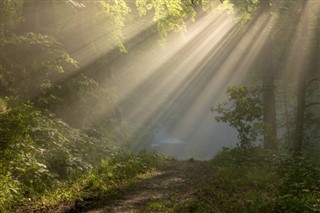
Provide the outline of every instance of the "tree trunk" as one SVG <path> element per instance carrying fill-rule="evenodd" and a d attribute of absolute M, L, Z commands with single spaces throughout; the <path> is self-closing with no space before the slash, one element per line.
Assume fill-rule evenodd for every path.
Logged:
<path fill-rule="evenodd" d="M 264 106 L 263 110 L 264 132 L 264 147 L 267 149 L 277 150 L 277 136 L 276 113 L 275 105 L 274 82 L 275 73 L 272 59 L 272 41 L 270 31 L 270 29 L 266 31 L 266 38 L 265 43 L 261 51 L 263 53 L 259 56 L 262 57 L 261 63 L 262 79 L 262 86 L 263 106 Z M 261 4 L 261 10 L 262 14 L 266 20 L 266 25 L 270 19 L 271 11 L 270 0 L 262 0 L 260 4 Z M 269 27 L 268 25 L 265 26 Z"/>
<path fill-rule="evenodd" d="M 305 101 L 306 88 L 305 84 L 306 80 L 306 76 L 308 71 L 307 55 L 305 45 L 307 45 L 308 31 L 308 24 L 307 15 L 304 7 L 307 4 L 303 4 L 302 8 L 301 27 L 301 31 L 300 48 L 302 52 L 300 56 L 299 55 L 301 66 L 301 70 L 298 70 L 299 74 L 298 76 L 297 91 L 297 108 L 296 117 L 295 142 L 293 147 L 294 153 L 296 155 L 300 154 L 302 150 L 303 138 L 304 121 Z"/>
<path fill-rule="evenodd" d="M 301 153 L 302 149 L 303 139 L 304 120 L 305 102 L 306 87 L 305 86 L 306 77 L 305 72 L 301 71 L 298 84 L 297 91 L 297 105 L 296 124 L 296 129 L 295 134 L 296 134 L 295 138 L 294 149 L 295 154 L 297 154 Z"/>
<path fill-rule="evenodd" d="M 304 1 L 302 11 L 301 34 L 300 49 L 302 53 L 299 57 L 302 61 L 301 62 L 301 68 L 299 71 L 297 91 L 297 104 L 296 121 L 295 138 L 295 142 L 293 147 L 294 151 L 294 154 L 298 155 L 301 154 L 303 148 L 303 144 L 305 120 L 306 101 L 307 85 L 307 81 L 312 78 L 313 73 L 318 70 L 319 59 L 318 58 L 318 50 L 316 47 L 319 40 L 318 30 L 317 29 L 314 35 L 309 33 L 314 31 L 309 29 L 311 24 L 313 25 L 309 18 L 310 10 L 312 10 L 313 4 L 318 2 Z M 315 25 L 310 27 L 315 27 L 318 29 L 319 18 L 318 18 Z"/>

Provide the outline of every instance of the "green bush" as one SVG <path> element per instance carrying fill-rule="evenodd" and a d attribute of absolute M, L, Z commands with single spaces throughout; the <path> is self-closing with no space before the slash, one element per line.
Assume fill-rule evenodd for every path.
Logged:
<path fill-rule="evenodd" d="M 125 187 L 134 181 L 139 174 L 142 174 L 157 168 L 163 164 L 168 159 L 165 157 L 156 153 L 142 152 L 138 154 L 134 154 L 128 150 L 120 149 L 105 159 L 101 161 L 100 165 L 84 174 L 69 182 L 70 183 L 62 182 L 60 183 L 55 190 L 51 190 L 39 199 L 34 202 L 30 202 L 26 205 L 24 210 L 27 211 L 31 208 L 35 209 L 39 209 L 43 208 L 47 209 L 53 207 L 59 203 L 69 201 L 77 202 L 80 203 L 88 198 L 92 200 L 107 199 L 113 200 L 119 192 L 121 193 L 121 187 Z"/>
<path fill-rule="evenodd" d="M 235 86 L 229 87 L 227 91 L 228 99 L 227 101 L 217 106 L 212 108 L 211 111 L 217 114 L 215 118 L 218 122 L 222 122 L 227 123 L 238 131 L 239 147 L 243 149 L 251 148 L 253 144 L 257 139 L 261 135 L 263 127 L 262 118 L 263 107 L 261 99 L 261 92 L 259 89 L 249 88 L 243 85 L 239 85 Z"/>
<path fill-rule="evenodd" d="M 55 115 L 47 111 L 41 111 L 34 106 L 31 102 L 22 102 L 13 98 L 7 98 L 6 104 L 10 108 L 4 113 L 0 114 L 0 161 L 1 169 L 0 173 L 1 179 L 0 185 L 5 185 L 9 187 L 1 191 L 7 191 L 10 189 L 11 194 L 1 193 L 0 195 L 1 205 L 6 206 L 14 200 L 27 199 L 37 194 L 43 193 L 51 189 L 58 181 L 72 179 L 74 175 L 84 173 L 95 166 L 99 165 L 100 161 L 113 153 L 116 148 L 107 141 L 99 141 L 98 139 L 90 137 L 80 130 L 74 129 L 62 121 L 56 118 Z"/>
<path fill-rule="evenodd" d="M 3 91 L 5 95 L 19 95 L 26 100 L 32 98 L 36 95 L 39 95 L 39 91 L 44 88 L 49 87 L 59 79 L 63 77 L 64 72 L 73 70 L 78 67 L 76 61 L 63 49 L 63 45 L 57 41 L 54 37 L 48 35 L 38 34 L 31 32 L 18 35 L 11 33 L 4 38 L 2 43 L 3 47 L 1 48 L 2 54 L 2 61 L 1 65 L 6 75 L 0 75 L 0 80 Z"/>
<path fill-rule="evenodd" d="M 277 167 L 279 163 L 279 159 L 277 154 L 258 147 L 244 149 L 237 147 L 235 148 L 226 148 L 220 152 L 211 160 L 212 172 L 208 178 L 208 182 L 202 183 L 198 188 L 194 189 L 193 198 L 182 205 L 177 207 L 177 212 L 273 212 L 275 208 L 274 198 L 277 196 L 280 183 L 280 179 L 276 172 Z"/>
<path fill-rule="evenodd" d="M 310 159 L 304 156 L 299 156 L 295 157 L 290 157 L 283 160 L 279 167 L 279 173 L 282 178 L 282 183 L 280 189 L 280 194 L 276 200 L 278 210 L 289 212 L 320 212 L 320 206 L 320 166 L 318 162 L 313 159 Z"/>
<path fill-rule="evenodd" d="M 121 183 L 132 180 L 137 175 L 156 167 L 161 162 L 160 157 L 152 153 L 142 152 L 136 155 L 115 146 L 108 140 L 90 136 L 84 131 L 72 128 L 67 124 L 48 111 L 37 109 L 32 102 L 22 102 L 15 98 L 7 98 L 4 102 L 6 109 L 0 116 L 0 165 L 1 169 L 0 174 L 0 211 L 9 211 L 13 206 L 36 199 L 40 196 L 45 195 L 49 195 L 58 190 L 56 196 L 62 197 L 55 200 L 67 199 L 71 199 L 81 195 L 79 188 L 87 188 L 91 193 L 93 189 L 103 188 L 109 189 L 113 183 Z M 68 186 L 67 181 L 71 183 L 79 183 L 77 190 L 74 190 L 76 185 Z"/>
<path fill-rule="evenodd" d="M 19 200 L 23 199 L 21 191 L 22 189 L 22 184 L 18 181 L 14 179 L 10 173 L 6 174 L 0 174 L 0 212 L 4 211 L 10 208 L 11 205 L 13 205 Z M 2 168 L 2 164 L 0 164 L 1 169 Z"/>
<path fill-rule="evenodd" d="M 215 177 L 212 183 L 212 187 L 209 187 L 200 193 L 201 197 L 207 197 L 203 194 L 210 194 L 211 198 L 203 204 L 213 211 L 219 211 L 216 209 L 212 210 L 212 205 L 207 203 L 222 202 L 225 204 L 220 206 L 219 210 L 226 208 L 223 210 L 240 209 L 244 212 L 316 212 L 320 211 L 320 168 L 319 161 L 313 156 L 299 156 L 293 157 L 285 153 L 278 153 L 260 148 L 253 148 L 244 150 L 240 148 L 225 148 L 223 151 L 219 152 L 212 161 L 214 167 Z"/>

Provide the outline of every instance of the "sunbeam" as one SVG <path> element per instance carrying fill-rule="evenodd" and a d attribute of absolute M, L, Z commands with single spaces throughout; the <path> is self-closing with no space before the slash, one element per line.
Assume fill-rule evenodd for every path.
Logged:
<path fill-rule="evenodd" d="M 247 24 L 243 24 L 236 18 L 241 12 L 241 7 L 237 13 L 217 11 L 210 13 L 196 9 L 197 14 L 194 21 L 186 21 L 187 32 L 169 33 L 164 46 L 159 45 L 158 27 L 160 22 L 154 22 L 156 18 L 149 13 L 145 16 L 140 16 L 138 11 L 134 11 L 124 23 L 123 34 L 117 37 L 114 33 L 118 28 L 105 28 L 105 17 L 97 15 L 94 21 L 85 17 L 91 17 L 93 11 L 82 7 L 68 20 L 62 20 L 63 25 L 57 24 L 62 30 L 59 37 L 73 57 L 79 61 L 80 69 L 70 69 L 65 74 L 51 79 L 51 85 L 61 85 L 78 76 L 86 75 L 97 81 L 100 86 L 113 90 L 118 94 L 116 106 L 110 106 L 106 103 L 105 107 L 92 107 L 95 111 L 94 115 L 87 119 L 90 124 L 100 120 L 104 115 L 111 114 L 114 108 L 121 108 L 123 112 L 123 118 L 128 122 L 131 129 L 128 134 L 128 139 L 139 137 L 142 141 L 142 145 L 133 144 L 140 149 L 151 149 L 156 132 L 163 131 L 166 138 L 170 138 L 174 141 L 182 141 L 175 146 L 171 145 L 163 149 L 171 154 L 185 158 L 193 156 L 187 149 L 198 145 L 198 152 L 203 153 L 210 150 L 206 155 L 200 154 L 201 158 L 209 158 L 224 145 L 235 145 L 237 141 L 235 130 L 222 124 L 217 124 L 211 111 L 211 107 L 226 100 L 224 93 L 230 85 L 246 83 L 252 73 L 257 71 L 263 62 L 265 48 L 269 43 L 274 35 L 281 34 L 281 29 L 276 32 L 275 27 L 279 25 L 282 20 L 290 21 L 290 16 L 277 15 L 267 12 L 262 13 L 258 11 Z M 290 10 L 300 12 L 292 21 L 291 30 L 286 33 L 285 42 L 279 50 L 283 54 L 287 52 L 282 61 L 273 62 L 282 64 L 284 76 L 288 72 L 294 82 L 298 82 L 302 71 L 308 62 L 315 37 L 316 22 L 312 20 L 319 10 L 319 5 L 315 5 L 312 1 L 304 2 L 302 10 L 299 3 L 292 4 Z M 66 115 L 76 110 L 81 99 L 76 102 L 64 105 L 63 110 Z M 273 12 L 288 7 L 285 2 L 279 2 L 273 5 Z M 32 81 L 34 73 L 19 83 L 27 84 Z M 255 79 L 255 85 L 261 85 L 262 79 Z M 168 13 L 162 21 L 171 20 Z M 90 37 L 85 36 L 87 31 L 93 32 Z M 31 95 L 36 99 L 40 92 Z M 63 4 L 59 4 L 59 9 L 63 10 Z M 226 132 L 223 137 L 219 132 Z M 124 19 L 121 15 L 118 21 Z M 148 137 L 152 140 L 144 141 Z M 299 50 L 303 49 L 303 55 Z M 182 151 L 182 146 L 186 148 Z"/>
<path fill-rule="evenodd" d="M 320 0 L 109 0 L 0 0 L 0 212 L 232 212 L 320 212 L 320 89 Z"/>
<path fill-rule="evenodd" d="M 212 138 L 219 138 L 219 131 L 225 130 L 226 126 L 216 124 L 209 110 L 212 106 L 222 101 L 224 96 L 220 93 L 230 85 L 242 82 L 253 65 L 262 48 L 270 28 L 264 26 L 272 26 L 273 21 L 263 17 L 254 22 L 245 33 L 236 27 L 236 23 L 232 16 L 218 14 L 204 16 L 195 24 L 191 24 L 182 40 L 179 35 L 170 38 L 166 49 L 159 52 L 155 43 L 140 56 L 134 55 L 124 61 L 115 62 L 116 70 L 130 70 L 119 76 L 120 83 L 116 85 L 120 93 L 120 104 L 129 108 L 126 112 L 127 119 L 143 126 L 149 126 L 156 129 L 163 125 L 169 127 L 167 133 L 188 143 L 187 148 L 198 143 L 200 136 L 203 149 L 199 148 L 199 153 L 206 152 L 208 146 L 214 146 L 218 144 L 229 144 L 236 144 L 236 138 L 233 130 L 229 130 L 230 138 L 212 141 Z M 169 146 L 166 151 L 189 158 L 190 152 L 186 150 L 181 151 L 181 144 L 175 147 Z M 145 97 L 130 104 L 130 101 L 137 93 L 141 93 Z M 139 128 L 132 132 L 131 137 L 141 131 Z M 212 153 L 210 153 L 203 158 L 210 158 Z M 137 46 L 137 51 L 143 47 Z"/>
<path fill-rule="evenodd" d="M 258 16 L 245 26 L 240 26 L 234 17 L 235 13 L 223 13 L 219 12 L 211 14 L 199 12 L 195 23 L 188 21 L 186 33 L 173 34 L 168 37 L 165 47 L 160 47 L 154 25 L 151 20 L 141 24 L 145 17 L 134 16 L 126 23 L 128 27 L 124 29 L 124 43 L 127 47 L 128 53 L 120 53 L 116 44 L 111 42 L 112 38 L 112 32 L 102 29 L 86 43 L 76 40 L 72 41 L 72 34 L 64 38 L 72 44 L 71 53 L 80 61 L 88 74 L 99 81 L 100 85 L 107 87 L 111 85 L 118 94 L 118 106 L 124 109 L 124 119 L 135 125 L 127 138 L 152 136 L 157 129 L 165 131 L 168 136 L 184 142 L 184 146 L 189 148 L 197 144 L 202 143 L 198 151 L 202 153 L 208 150 L 217 150 L 225 144 L 237 144 L 235 131 L 215 122 L 210 108 L 226 99 L 222 93 L 231 85 L 242 83 L 246 80 L 252 71 L 256 69 L 265 45 L 276 25 L 278 17 L 266 14 Z M 181 151 L 181 143 L 174 148 L 169 145 L 165 151 L 179 155 L 185 158 L 192 156 L 188 150 Z M 294 46 L 286 60 L 295 70 L 300 70 L 302 65 L 292 54 L 298 50 Z M 91 21 L 81 18 L 82 28 L 74 31 L 86 31 L 92 28 Z M 95 117 L 90 118 L 91 122 L 99 120 L 101 116 L 107 113 L 106 109 L 101 108 L 96 112 Z M 151 147 L 152 140 L 139 147 L 147 149 Z M 82 11 L 75 17 L 88 16 L 87 11 Z M 202 158 L 210 158 L 214 152 L 211 152 L 206 155 L 201 154 Z M 226 132 L 231 137 L 221 137 L 219 132 Z M 68 106 L 66 110 L 71 112 L 75 106 Z M 291 42 L 295 44 L 300 40 L 296 38 Z M 274 7 L 280 8 L 284 4 L 278 4 Z M 146 126 L 150 129 L 141 132 Z M 300 67 L 292 65 L 299 62 Z M 70 76 L 78 75 L 77 71 Z M 308 40 L 312 39 L 309 34 Z"/>

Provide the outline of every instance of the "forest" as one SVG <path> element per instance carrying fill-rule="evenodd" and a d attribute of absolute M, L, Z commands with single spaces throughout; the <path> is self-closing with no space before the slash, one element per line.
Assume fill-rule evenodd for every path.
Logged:
<path fill-rule="evenodd" d="M 0 0 L 0 212 L 214 212 L 320 212 L 320 0 L 65 0 Z"/>

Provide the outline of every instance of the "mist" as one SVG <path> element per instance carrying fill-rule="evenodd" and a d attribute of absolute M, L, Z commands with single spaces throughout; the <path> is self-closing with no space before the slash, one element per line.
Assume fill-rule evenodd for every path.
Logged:
<path fill-rule="evenodd" d="M 233 147 L 238 143 L 237 132 L 226 124 L 216 122 L 213 114 L 210 109 L 226 100 L 226 91 L 229 86 L 239 84 L 244 82 L 253 64 L 255 54 L 262 45 L 258 43 L 252 47 L 251 37 L 259 38 L 259 30 L 260 26 L 258 21 L 247 33 L 244 39 L 243 33 L 236 24 L 235 20 L 232 15 L 220 14 L 208 14 L 200 16 L 196 23 L 189 22 L 185 33 L 176 33 L 169 36 L 164 46 L 159 45 L 157 34 L 143 33 L 139 35 L 137 40 L 142 41 L 130 46 L 135 40 L 129 42 L 128 53 L 115 58 L 112 63 L 112 69 L 118 71 L 112 76 L 113 80 L 112 85 L 119 96 L 119 105 L 123 111 L 124 118 L 131 127 L 129 138 L 140 138 L 130 146 L 135 150 L 141 150 L 146 149 L 164 153 L 179 159 L 193 158 L 202 160 L 209 159 L 224 147 Z M 160 130 L 166 134 L 162 141 L 156 136 Z M 109 85 L 109 80 L 104 84 Z"/>

